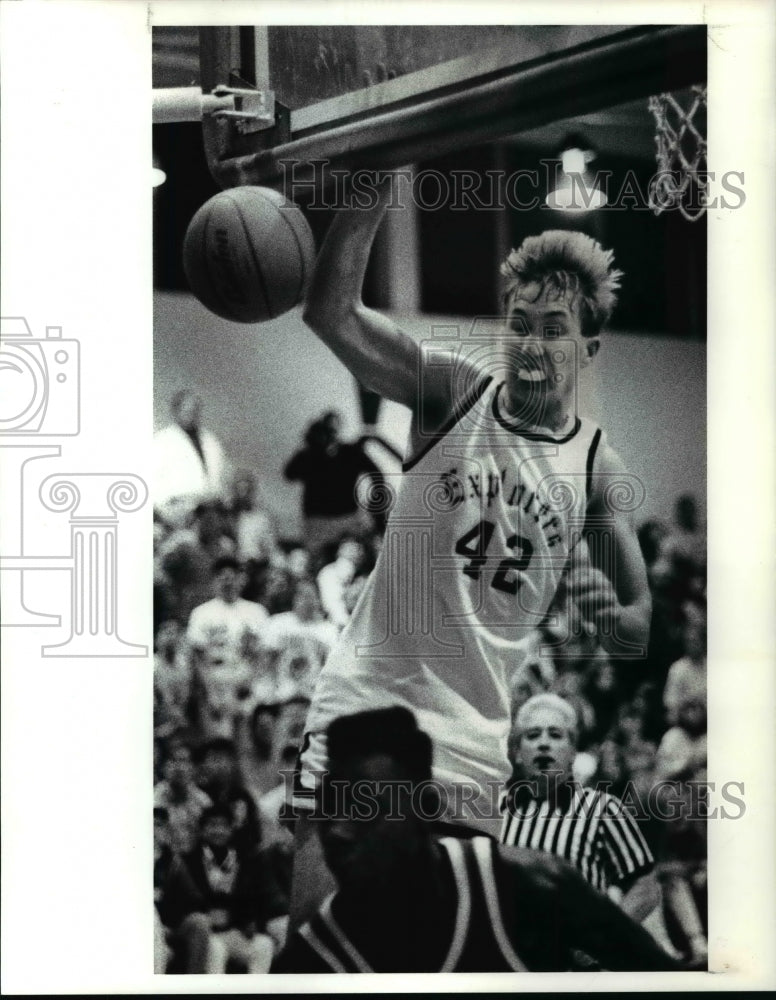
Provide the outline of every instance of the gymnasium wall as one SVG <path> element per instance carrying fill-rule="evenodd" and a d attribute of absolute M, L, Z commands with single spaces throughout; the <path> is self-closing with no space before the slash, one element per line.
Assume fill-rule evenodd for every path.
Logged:
<path fill-rule="evenodd" d="M 253 468 L 260 472 L 262 500 L 282 536 L 294 536 L 299 522 L 299 488 L 285 482 L 281 467 L 299 446 L 307 424 L 325 409 L 336 408 L 344 415 L 344 437 L 356 436 L 361 426 L 354 383 L 348 372 L 302 323 L 299 310 L 259 327 L 231 324 L 210 314 L 189 294 L 156 290 L 154 297 L 154 409 L 155 429 L 169 422 L 168 401 L 175 389 L 192 386 L 203 396 L 205 425 L 218 435 L 235 465 Z M 644 481 L 648 496 L 636 520 L 657 517 L 670 521 L 674 499 L 682 492 L 693 492 L 705 509 L 706 471 L 706 345 L 702 342 L 650 335 L 609 333 L 595 364 L 585 371 L 581 410 L 602 423 L 629 469 Z M 402 449 L 409 416 L 402 407 L 384 403 L 378 431 Z M 428 336 L 431 318 L 415 316 L 400 322 L 418 337 Z"/>

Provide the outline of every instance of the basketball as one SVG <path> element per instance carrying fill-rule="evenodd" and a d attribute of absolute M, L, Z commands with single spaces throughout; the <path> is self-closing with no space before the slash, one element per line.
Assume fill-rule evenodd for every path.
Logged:
<path fill-rule="evenodd" d="M 308 223 L 297 206 L 272 189 L 253 186 L 244 186 L 220 192 L 200 207 L 189 224 L 183 243 L 183 261 L 185 274 L 192 292 L 207 309 L 224 319 L 244 323 L 261 322 L 280 316 L 302 301 L 311 278 L 315 256 L 314 240 Z"/>

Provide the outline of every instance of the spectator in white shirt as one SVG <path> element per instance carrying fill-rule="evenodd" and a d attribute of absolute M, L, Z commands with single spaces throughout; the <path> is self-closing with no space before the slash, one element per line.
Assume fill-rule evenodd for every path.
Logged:
<path fill-rule="evenodd" d="M 363 567 L 365 559 L 365 552 L 363 544 L 352 536 L 346 536 L 340 541 L 335 560 L 323 568 L 318 575 L 317 580 L 322 607 L 331 621 L 341 630 L 350 618 L 346 597 L 346 590 Z"/>
<path fill-rule="evenodd" d="M 294 594 L 292 610 L 272 616 L 268 622 L 265 642 L 275 655 L 275 672 L 277 680 L 277 698 L 280 703 L 298 696 L 310 697 L 313 684 L 338 633 L 337 627 L 331 622 L 323 619 L 317 587 L 312 580 L 298 582 Z"/>
<path fill-rule="evenodd" d="M 244 561 L 253 560 L 259 563 L 271 562 L 278 557 L 277 543 L 272 523 L 268 515 L 257 506 L 257 480 L 253 471 L 241 470 L 236 475 L 233 482 L 230 508 L 234 523 L 238 557 Z"/>
<path fill-rule="evenodd" d="M 272 700 L 275 685 L 264 640 L 269 613 L 259 604 L 239 597 L 246 578 L 238 560 L 225 555 L 214 563 L 213 574 L 217 596 L 192 610 L 187 633 L 194 675 L 199 681 L 201 704 L 200 722 L 208 736 L 233 736 L 233 721 L 239 712 L 240 702 L 246 702 L 250 696 Z"/>
<path fill-rule="evenodd" d="M 171 526 L 180 526 L 187 521 L 197 504 L 217 499 L 225 499 L 227 463 L 223 448 L 215 435 L 202 426 L 202 403 L 200 398 L 189 390 L 180 390 L 171 399 L 171 413 L 174 422 L 156 433 L 153 442 L 153 463 L 154 467 L 153 496 L 154 505 L 162 519 Z"/>

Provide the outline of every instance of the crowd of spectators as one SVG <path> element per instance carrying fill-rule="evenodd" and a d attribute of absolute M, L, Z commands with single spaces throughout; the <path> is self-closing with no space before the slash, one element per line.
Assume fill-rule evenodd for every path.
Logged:
<path fill-rule="evenodd" d="M 265 972 L 285 939 L 291 871 L 291 834 L 278 820 L 285 790 L 280 772 L 293 767 L 315 678 L 353 607 L 376 558 L 379 536 L 369 531 L 312 546 L 294 541 L 278 541 L 268 516 L 256 507 L 256 476 L 240 471 L 225 498 L 202 497 L 186 514 L 169 520 L 164 509 L 155 517 L 154 600 L 155 656 L 154 683 L 154 787 L 156 968 L 160 972 Z"/>
<path fill-rule="evenodd" d="M 155 788 L 154 793 L 156 971 L 265 971 L 285 938 L 291 866 L 291 834 L 278 820 L 284 789 L 281 772 L 293 767 L 315 678 L 355 605 L 381 545 L 380 524 L 360 519 L 357 532 L 331 537 L 329 520 L 319 539 L 312 538 L 316 516 L 305 518 L 305 541 L 277 539 L 270 518 L 257 507 L 255 475 L 241 471 L 220 497 L 206 496 L 170 518 L 162 506 L 155 521 L 154 598 L 155 658 L 154 687 Z M 513 683 L 514 714 L 529 697 L 543 691 L 554 692 L 574 706 L 579 726 L 574 775 L 583 785 L 605 781 L 620 799 L 646 803 L 654 788 L 706 778 L 705 542 L 692 498 L 683 496 L 677 503 L 675 525 L 645 522 L 639 532 L 653 600 L 652 630 L 646 657 L 618 660 L 607 654 L 590 631 L 580 627 L 574 608 L 560 603 L 544 627 L 526 638 Z M 698 956 L 706 943 L 705 824 L 694 817 L 660 820 L 653 812 L 643 817 L 642 830 L 658 860 L 668 930 L 678 950 Z"/>

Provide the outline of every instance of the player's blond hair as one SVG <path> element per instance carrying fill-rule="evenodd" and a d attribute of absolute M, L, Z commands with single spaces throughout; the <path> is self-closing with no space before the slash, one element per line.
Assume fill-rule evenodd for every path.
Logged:
<path fill-rule="evenodd" d="M 604 249 L 597 241 L 579 231 L 549 230 L 537 236 L 528 236 L 518 249 L 513 249 L 501 266 L 501 273 L 507 280 L 504 291 L 504 303 L 507 308 L 511 295 L 528 284 L 536 283 L 540 286 L 537 298 L 546 293 L 558 297 L 568 294 L 570 303 L 580 298 L 579 312 L 583 337 L 596 336 L 611 317 L 623 273 L 615 268 L 613 251 Z"/>

